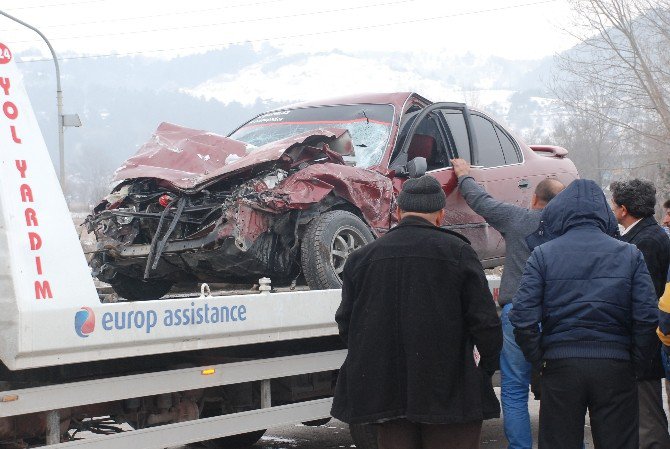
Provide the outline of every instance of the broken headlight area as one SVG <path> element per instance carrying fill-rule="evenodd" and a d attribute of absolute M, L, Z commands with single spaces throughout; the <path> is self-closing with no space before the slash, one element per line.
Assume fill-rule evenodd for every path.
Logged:
<path fill-rule="evenodd" d="M 129 183 L 111 194 L 87 220 L 88 232 L 94 232 L 98 242 L 97 251 L 123 264 L 119 259 L 133 259 L 134 271 L 140 263 L 145 265 L 141 276 L 146 279 L 171 271 L 169 266 L 159 268 L 161 260 L 187 271 L 194 271 L 187 258 L 195 259 L 195 263 L 203 263 L 200 257 L 194 258 L 184 254 L 199 251 L 207 252 L 222 246 L 229 246 L 227 253 L 251 251 L 250 258 L 261 259 L 246 263 L 246 271 L 255 273 L 261 268 L 281 266 L 280 271 L 289 271 L 287 259 L 288 255 L 279 250 L 273 257 L 260 254 L 269 247 L 281 245 L 279 237 L 269 235 L 276 231 L 274 216 L 286 211 L 269 208 L 266 199 L 272 197 L 270 190 L 280 185 L 289 175 L 285 170 L 276 169 L 268 171 L 238 185 L 232 185 L 223 181 L 191 194 L 166 190 L 156 180 L 140 180 Z M 293 228 L 288 230 L 290 246 L 294 246 Z M 239 263 L 229 263 L 240 271 Z M 167 257 L 179 253 L 179 259 Z"/>
<path fill-rule="evenodd" d="M 221 216 L 222 206 L 229 192 L 204 190 L 194 195 L 190 195 L 166 190 L 153 180 L 141 180 L 130 183 L 122 189 L 126 194 L 121 197 L 115 192 L 103 201 L 86 220 L 89 232 L 95 232 L 97 238 L 104 237 L 112 238 L 118 227 L 137 224 L 139 231 L 136 239 L 130 242 L 124 240 L 125 244 L 138 244 L 151 242 L 158 228 L 158 224 L 163 220 L 175 218 L 175 214 L 179 209 L 179 215 L 176 220 L 172 234 L 177 238 L 186 238 Z"/>
<path fill-rule="evenodd" d="M 135 205 L 127 208 L 120 208 L 116 210 L 115 219 L 118 224 L 123 226 L 131 224 L 135 218 L 133 214 L 137 211 Z"/>
<path fill-rule="evenodd" d="M 268 174 L 261 179 L 266 189 L 272 189 L 278 186 L 289 174 L 283 170 L 277 170 Z"/>

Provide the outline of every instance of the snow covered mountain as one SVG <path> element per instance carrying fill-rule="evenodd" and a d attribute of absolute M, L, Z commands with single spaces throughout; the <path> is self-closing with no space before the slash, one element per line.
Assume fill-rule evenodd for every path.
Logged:
<path fill-rule="evenodd" d="M 363 92 L 415 91 L 434 101 L 459 101 L 486 110 L 507 124 L 518 134 L 535 137 L 545 134 L 552 126 L 552 99 L 544 84 L 552 71 L 552 58 L 530 61 L 512 61 L 494 57 L 482 58 L 469 54 L 459 56 L 421 52 L 301 53 L 288 54 L 270 46 L 256 48 L 250 45 L 239 45 L 205 53 L 164 60 L 142 57 L 88 58 L 77 55 L 61 55 L 65 112 L 80 114 L 84 127 L 66 130 L 66 165 L 73 201 L 94 202 L 107 187 L 102 181 L 143 143 L 149 138 L 160 122 L 165 121 L 224 134 L 264 110 L 299 101 Z M 57 122 L 53 63 L 30 52 L 18 55 L 28 91 L 53 160 L 57 160 Z M 88 188 L 93 184 L 100 185 L 99 190 Z"/>

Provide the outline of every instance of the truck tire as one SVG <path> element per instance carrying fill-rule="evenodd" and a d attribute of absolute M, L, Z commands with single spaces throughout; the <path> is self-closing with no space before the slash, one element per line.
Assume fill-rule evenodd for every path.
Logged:
<path fill-rule="evenodd" d="M 330 417 L 326 418 L 325 418 L 302 422 L 303 425 L 311 427 L 316 427 L 325 425 L 329 423 L 331 419 Z"/>
<path fill-rule="evenodd" d="M 302 238 L 301 251 L 301 261 L 303 273 L 309 288 L 315 290 L 341 288 L 342 283 L 341 274 L 346 260 L 351 252 L 375 240 L 368 226 L 357 216 L 347 211 L 339 210 L 333 210 L 319 215 L 310 222 Z"/>
<path fill-rule="evenodd" d="M 169 292 L 173 285 L 172 281 L 164 280 L 149 280 L 145 281 L 120 274 L 117 274 L 113 282 L 110 284 L 113 290 L 121 297 L 132 301 L 153 300 L 160 298 Z"/>
<path fill-rule="evenodd" d="M 267 430 L 258 430 L 256 431 L 231 436 L 212 439 L 203 442 L 204 446 L 209 449 L 246 449 L 258 442 Z"/>
<path fill-rule="evenodd" d="M 374 425 L 366 424 L 350 424 L 349 426 L 350 434 L 354 443 L 358 449 L 378 449 L 377 436 L 377 430 Z"/>
<path fill-rule="evenodd" d="M 223 437 L 202 441 L 200 444 L 208 449 L 246 449 L 255 444 L 265 433 L 267 429 L 262 429 L 245 433 Z M 221 405 L 212 403 L 205 403 L 205 404 L 201 411 L 200 418 L 207 418 L 221 415 Z"/>

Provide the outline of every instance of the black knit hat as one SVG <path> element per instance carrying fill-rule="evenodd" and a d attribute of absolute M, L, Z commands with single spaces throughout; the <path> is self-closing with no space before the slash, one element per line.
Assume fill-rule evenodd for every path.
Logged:
<path fill-rule="evenodd" d="M 399 208 L 405 212 L 410 212 L 429 213 L 436 212 L 444 208 L 446 203 L 446 196 L 439 182 L 433 177 L 429 175 L 424 175 L 420 177 L 408 179 L 404 184 L 397 200 Z"/>

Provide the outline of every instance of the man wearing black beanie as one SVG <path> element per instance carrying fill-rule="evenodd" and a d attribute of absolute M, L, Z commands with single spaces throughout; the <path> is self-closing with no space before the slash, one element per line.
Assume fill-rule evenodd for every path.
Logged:
<path fill-rule="evenodd" d="M 335 417 L 350 424 L 377 424 L 379 449 L 479 448 L 482 420 L 499 417 L 499 404 L 491 386 L 490 375 L 496 370 L 502 342 L 501 325 L 482 267 L 474 250 L 463 236 L 440 227 L 444 218 L 445 196 L 440 183 L 428 175 L 406 181 L 397 199 L 401 221 L 383 237 L 350 254 L 343 271 L 342 302 L 335 315 L 340 334 L 348 349 L 348 355 L 339 373 L 331 414 Z M 474 353 L 475 345 L 481 358 L 478 365 Z"/>

